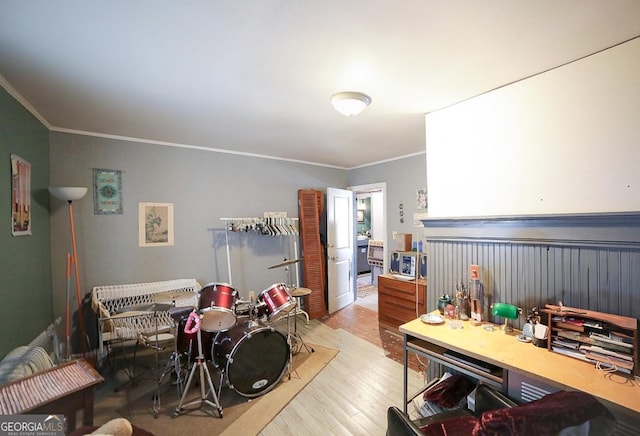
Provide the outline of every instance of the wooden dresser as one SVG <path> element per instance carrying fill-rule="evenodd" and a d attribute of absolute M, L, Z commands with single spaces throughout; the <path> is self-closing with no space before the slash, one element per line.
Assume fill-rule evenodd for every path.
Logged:
<path fill-rule="evenodd" d="M 413 280 L 409 281 L 397 279 L 392 274 L 382 274 L 378 276 L 378 315 L 379 325 L 384 328 L 397 331 L 400 325 L 415 319 L 425 312 L 425 308 L 427 281 L 423 279 Z M 417 301 L 417 313 L 416 310 L 416 299 Z"/>

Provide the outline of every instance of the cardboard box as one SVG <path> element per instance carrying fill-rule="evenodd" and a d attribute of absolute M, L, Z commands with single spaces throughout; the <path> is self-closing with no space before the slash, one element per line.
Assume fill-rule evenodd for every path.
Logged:
<path fill-rule="evenodd" d="M 396 250 L 399 251 L 411 251 L 412 249 L 412 235 L 410 234 L 399 234 L 397 235 L 396 244 Z"/>

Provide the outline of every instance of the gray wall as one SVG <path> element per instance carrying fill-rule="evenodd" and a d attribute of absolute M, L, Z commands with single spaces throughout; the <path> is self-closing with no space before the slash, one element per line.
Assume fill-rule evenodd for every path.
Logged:
<path fill-rule="evenodd" d="M 264 236 L 249 232 L 225 232 L 221 217 L 260 217 L 266 211 L 284 211 L 293 217 L 298 217 L 297 190 L 303 188 L 323 190 L 328 186 L 344 188 L 350 185 L 386 181 L 388 188 L 387 202 L 396 206 L 390 215 L 396 220 L 390 229 L 411 233 L 411 219 L 402 227 L 397 221 L 397 204 L 402 201 L 408 206 L 407 215 L 411 216 L 416 188 L 426 184 L 424 155 L 350 171 L 319 166 L 219 153 L 196 149 L 160 146 L 143 143 L 49 131 L 3 89 L 0 95 L 0 148 L 5 154 L 8 163 L 1 169 L 7 183 L 0 185 L 5 201 L 0 202 L 0 219 L 7 231 L 0 233 L 2 248 L 3 305 L 0 309 L 0 324 L 3 332 L 17 332 L 1 337 L 0 357 L 16 346 L 26 344 L 64 313 L 66 294 L 66 254 L 72 252 L 67 204 L 48 195 L 47 186 L 89 186 L 88 196 L 73 203 L 82 294 L 86 297 L 94 286 L 167 280 L 184 277 L 195 278 L 204 285 L 210 282 L 231 282 L 244 298 L 251 290 L 257 293 L 277 282 L 297 280 L 294 267 L 289 271 L 268 268 L 284 259 L 298 256 L 299 248 L 293 238 Z M 10 177 L 9 155 L 16 152 L 33 165 L 33 236 L 10 237 Z M 173 202 L 175 209 L 175 245 L 170 247 L 138 247 L 138 202 Z M 122 170 L 123 215 L 95 215 L 93 208 L 92 168 Z M 228 275 L 228 258 L 233 276 Z M 24 322 L 25 312 L 30 322 Z M 226 249 L 229 239 L 229 257 Z"/>
<path fill-rule="evenodd" d="M 417 212 L 422 213 L 426 211 L 417 208 L 416 191 L 420 189 L 426 189 L 426 165 L 425 154 L 421 153 L 416 155 L 379 164 L 355 169 L 349 171 L 348 178 L 349 186 L 358 186 L 386 182 L 386 200 L 387 239 L 390 248 L 394 242 L 392 238 L 393 232 L 404 233 L 411 233 L 415 241 L 419 234 L 414 226 L 413 216 Z M 404 223 L 400 223 L 399 208 L 400 203 L 403 203 Z"/>
<path fill-rule="evenodd" d="M 469 279 L 469 265 L 478 263 L 488 302 L 502 302 L 517 305 L 523 309 L 523 315 L 513 324 L 522 327 L 528 309 L 561 302 L 568 306 L 638 318 L 640 314 L 640 294 L 634 291 L 640 283 L 640 214 L 601 214 L 595 215 L 530 217 L 502 219 L 480 219 L 450 220 L 431 218 L 425 221 L 428 249 L 429 286 L 434 292 L 428 294 L 427 309 L 435 310 L 438 294 L 453 293 L 455 283 L 461 279 L 466 285 Z"/>
<path fill-rule="evenodd" d="M 162 146 L 62 133 L 51 133 L 51 185 L 92 186 L 92 168 L 122 170 L 123 215 L 95 215 L 93 209 L 93 195 L 91 189 L 87 196 L 74 204 L 81 281 L 84 291 L 89 292 L 93 286 L 170 280 L 177 278 L 195 278 L 203 285 L 210 282 L 231 282 L 244 298 L 250 291 L 259 292 L 278 282 L 289 282 L 284 269 L 267 269 L 272 265 L 295 257 L 293 238 L 263 236 L 253 232 L 225 232 L 221 218 L 238 217 L 261 217 L 265 211 L 286 211 L 290 217 L 298 217 L 297 193 L 300 188 L 324 189 L 328 186 L 343 188 L 347 185 L 347 171 L 331 168 L 184 148 Z M 175 245 L 168 247 L 138 247 L 138 206 L 139 202 L 174 203 Z M 62 308 L 65 285 L 65 254 L 70 248 L 66 208 L 62 202 L 52 199 L 52 253 L 54 309 L 58 313 Z M 232 276 L 228 276 L 226 244 L 228 234 Z"/>
<path fill-rule="evenodd" d="M 10 95 L 0 87 L 0 155 L 3 161 L 0 165 L 0 256 L 1 299 L 0 318 L 0 357 L 16 346 L 27 343 L 48 326 L 53 321 L 52 310 L 50 258 L 49 197 L 47 190 L 49 183 L 49 152 L 48 147 L 49 135 L 47 129 Z M 32 235 L 13 237 L 11 233 L 11 173 L 10 154 L 16 154 L 30 162 L 32 171 L 31 185 L 32 193 L 31 205 Z"/>

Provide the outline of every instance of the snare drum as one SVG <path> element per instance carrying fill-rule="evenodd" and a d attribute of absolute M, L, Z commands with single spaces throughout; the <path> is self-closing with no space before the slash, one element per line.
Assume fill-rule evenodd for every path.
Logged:
<path fill-rule="evenodd" d="M 258 302 L 262 303 L 268 320 L 273 322 L 281 318 L 296 307 L 296 300 L 291 296 L 287 287 L 284 283 L 278 283 L 262 291 L 257 298 Z"/>
<path fill-rule="evenodd" d="M 178 327 L 176 337 L 176 351 L 187 356 L 191 360 L 195 360 L 198 355 L 198 349 L 197 332 L 189 334 L 184 331 L 188 317 L 188 312 L 178 323 Z M 212 357 L 211 352 L 215 335 L 214 333 L 208 332 L 200 329 L 202 344 L 202 349 L 205 360 L 211 361 Z"/>
<path fill-rule="evenodd" d="M 235 325 L 236 321 L 235 306 L 237 298 L 237 292 L 231 285 L 223 283 L 210 283 L 201 289 L 199 307 L 203 316 L 201 327 L 204 331 L 217 332 L 227 330 Z"/>

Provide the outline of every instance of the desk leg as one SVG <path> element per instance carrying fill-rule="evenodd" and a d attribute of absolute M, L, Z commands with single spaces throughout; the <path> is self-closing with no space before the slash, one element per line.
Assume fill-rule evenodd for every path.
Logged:
<path fill-rule="evenodd" d="M 403 371 L 404 369 L 403 378 L 403 411 L 406 415 L 407 411 L 407 407 L 408 385 L 408 352 L 407 343 L 408 343 L 406 333 L 403 336 Z"/>

